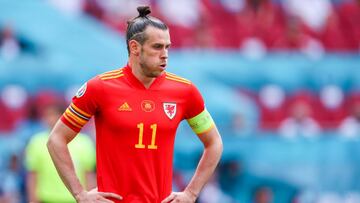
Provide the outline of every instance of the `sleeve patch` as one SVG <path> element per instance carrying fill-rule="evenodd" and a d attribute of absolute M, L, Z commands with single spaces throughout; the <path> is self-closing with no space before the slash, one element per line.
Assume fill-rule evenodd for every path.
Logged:
<path fill-rule="evenodd" d="M 76 94 L 77 99 L 78 98 L 82 97 L 85 93 L 87 88 L 87 83 L 86 83 L 80 87 Z"/>

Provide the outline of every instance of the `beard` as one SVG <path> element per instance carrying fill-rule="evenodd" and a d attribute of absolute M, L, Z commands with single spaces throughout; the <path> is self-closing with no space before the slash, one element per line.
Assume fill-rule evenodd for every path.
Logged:
<path fill-rule="evenodd" d="M 154 65 L 151 65 L 145 61 L 143 57 L 140 58 L 140 64 L 139 62 L 142 71 L 145 76 L 148 77 L 155 78 L 161 75 L 162 71 L 158 70 L 157 71 L 154 67 Z"/>

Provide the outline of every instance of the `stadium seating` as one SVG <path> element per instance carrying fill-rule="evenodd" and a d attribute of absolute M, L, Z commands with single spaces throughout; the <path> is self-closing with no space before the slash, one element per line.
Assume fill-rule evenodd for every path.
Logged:
<path fill-rule="evenodd" d="M 193 27 L 185 27 L 169 23 L 172 34 L 174 48 L 170 52 L 168 70 L 193 81 L 203 94 L 208 108 L 222 133 L 225 148 L 220 168 L 232 162 L 238 163 L 243 171 L 244 179 L 232 182 L 227 179 L 225 173 L 220 182 L 223 190 L 241 202 L 250 202 L 254 191 L 261 186 L 267 186 L 274 190 L 275 203 L 289 202 L 298 196 L 322 194 L 328 192 L 335 193 L 344 199 L 347 193 L 360 190 L 358 179 L 360 175 L 359 139 L 343 137 L 337 130 L 342 121 L 351 114 L 352 105 L 360 101 L 360 66 L 358 25 L 353 20 L 359 13 L 356 5 L 347 1 L 333 1 L 334 12 L 325 26 L 324 32 L 316 33 L 307 25 L 295 18 L 286 15 L 283 6 L 284 1 L 267 1 L 266 8 L 271 8 L 269 13 L 261 13 L 274 17 L 270 28 L 262 23 L 262 18 L 258 19 L 251 9 L 238 14 L 230 10 L 219 1 L 201 0 L 203 24 Z M 10 0 L 0 0 L 0 28 L 11 21 L 17 36 L 27 39 L 36 51 L 31 53 L 23 52 L 13 60 L 6 60 L 0 57 L 0 96 L 4 93 L 9 86 L 18 86 L 24 89 L 27 96 L 26 101 L 18 108 L 11 108 L 0 98 L 0 181 L 11 154 L 22 154 L 24 147 L 31 136 L 42 128 L 36 115 L 37 111 L 44 105 L 55 102 L 69 102 L 69 92 L 97 74 L 123 66 L 128 56 L 123 33 L 125 26 L 103 18 L 103 11 L 87 11 L 95 15 L 97 19 L 87 15 L 74 17 L 64 15 L 43 1 L 37 0 L 27 0 L 20 3 Z M 311 115 L 321 127 L 321 136 L 309 138 L 299 137 L 291 139 L 283 138 L 278 132 L 279 126 L 289 115 L 292 105 L 300 101 L 308 104 L 312 111 Z M 176 144 L 174 164 L 175 168 L 184 179 L 191 175 L 200 154 L 202 145 L 184 122 L 179 128 Z M 311 52 L 304 51 L 304 46 L 310 38 L 318 40 L 324 47 Z M 251 37 L 249 50 L 245 50 L 242 43 Z M 293 29 L 297 32 L 295 36 L 287 36 L 286 29 Z M 155 8 L 154 14 L 163 15 L 159 8 Z M 115 27 L 116 32 L 107 26 Z M 157 1 L 152 1 L 155 7 Z"/>

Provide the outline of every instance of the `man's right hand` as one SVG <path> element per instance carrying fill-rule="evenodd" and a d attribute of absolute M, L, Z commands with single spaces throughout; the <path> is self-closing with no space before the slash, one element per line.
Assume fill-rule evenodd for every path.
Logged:
<path fill-rule="evenodd" d="M 90 191 L 84 191 L 80 193 L 75 196 L 77 203 L 114 203 L 114 202 L 106 198 L 111 198 L 119 200 L 120 200 L 124 199 L 119 195 L 114 193 L 104 192 L 98 192 L 97 188 L 95 188 Z"/>

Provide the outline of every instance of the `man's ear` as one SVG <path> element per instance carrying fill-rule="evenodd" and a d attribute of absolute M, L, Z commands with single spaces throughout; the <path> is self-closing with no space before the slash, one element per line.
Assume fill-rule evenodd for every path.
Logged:
<path fill-rule="evenodd" d="M 129 47 L 130 53 L 136 56 L 139 56 L 140 50 L 141 48 L 139 43 L 135 40 L 130 40 L 129 43 Z"/>

